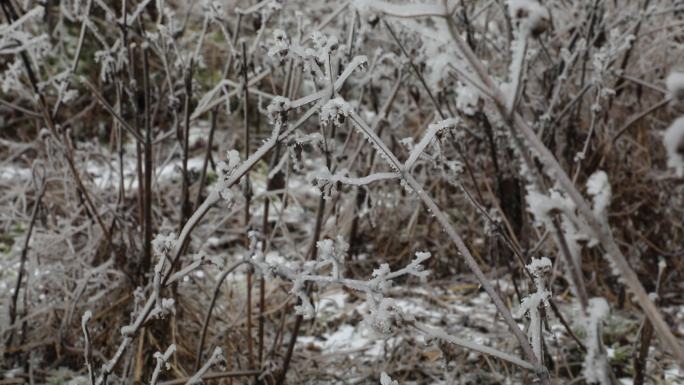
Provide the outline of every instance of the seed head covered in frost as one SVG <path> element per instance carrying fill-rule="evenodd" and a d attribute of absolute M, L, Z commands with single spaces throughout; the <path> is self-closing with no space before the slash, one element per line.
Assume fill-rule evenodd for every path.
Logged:
<path fill-rule="evenodd" d="M 605 220 L 606 214 L 606 210 L 610 204 L 612 195 L 611 185 L 610 185 L 606 171 L 598 170 L 591 175 L 587 181 L 587 193 L 593 197 L 593 210 L 596 216 L 601 220 Z"/>
<path fill-rule="evenodd" d="M 238 151 L 234 150 L 228 150 L 226 160 L 219 162 L 217 169 L 217 172 L 219 176 L 219 180 L 217 184 L 219 195 L 228 203 L 232 202 L 233 194 L 228 185 L 228 181 L 231 177 L 233 173 L 240 163 L 240 156 Z"/>
<path fill-rule="evenodd" d="M 668 158 L 667 163 L 668 167 L 674 168 L 678 177 L 684 177 L 684 116 L 674 121 L 664 134 L 664 145 L 666 149 Z"/>
<path fill-rule="evenodd" d="M 675 98 L 680 100 L 684 100 L 684 72 L 672 72 L 666 79 L 666 86 L 671 95 Z"/>
<path fill-rule="evenodd" d="M 278 63 L 283 63 L 288 56 L 290 48 L 290 43 L 286 33 L 280 29 L 276 29 L 273 33 L 273 39 L 271 43 L 270 47 L 268 51 L 268 56 L 277 59 Z"/>
<path fill-rule="evenodd" d="M 332 264 L 332 269 L 331 274 L 333 278 L 338 279 L 342 278 L 342 274 L 344 269 L 344 261 L 349 248 L 349 244 L 345 242 L 341 236 L 338 236 L 336 242 L 330 239 L 327 239 L 317 242 L 317 247 L 321 260 L 327 261 Z"/>
<path fill-rule="evenodd" d="M 534 36 L 540 35 L 541 33 L 545 32 L 549 25 L 550 21 L 550 15 L 547 8 L 535 0 L 509 0 L 508 3 L 509 7 L 509 11 L 513 19 L 519 23 L 519 26 L 524 33 Z"/>
<path fill-rule="evenodd" d="M 22 74 L 22 62 L 18 59 L 8 65 L 6 70 L 0 77 L 0 88 L 3 93 L 9 93 L 12 91 L 21 91 L 23 87 L 20 78 Z"/>
<path fill-rule="evenodd" d="M 339 47 L 339 43 L 337 37 L 333 35 L 327 36 L 319 31 L 315 31 L 311 34 L 311 38 L 315 49 L 311 54 L 315 56 L 320 62 L 324 62 L 327 56 L 333 54 Z"/>
<path fill-rule="evenodd" d="M 540 225 L 546 223 L 550 220 L 549 213 L 553 211 L 568 212 L 574 211 L 575 207 L 574 203 L 567 197 L 559 191 L 555 189 L 550 190 L 550 194 L 548 195 L 540 192 L 532 186 L 528 186 L 528 191 L 526 199 L 528 204 L 528 211 L 534 215 L 535 221 L 535 225 Z"/>
<path fill-rule="evenodd" d="M 372 308 L 369 314 L 366 315 L 363 322 L 373 331 L 381 335 L 390 335 L 395 329 L 400 319 L 398 311 L 393 300 L 389 298 L 382 298 L 379 304 Z"/>
<path fill-rule="evenodd" d="M 338 125 L 344 121 L 344 120 L 353 110 L 352 106 L 341 97 L 338 97 L 330 100 L 321 107 L 320 118 L 321 124 L 327 124 L 331 122 L 336 125 Z"/>
<path fill-rule="evenodd" d="M 152 246 L 154 253 L 158 258 L 167 257 L 171 251 L 175 248 L 176 242 L 176 238 L 175 234 L 171 233 L 167 235 L 157 234 L 157 235 L 152 242 Z"/>
<path fill-rule="evenodd" d="M 280 118 L 281 122 L 287 112 L 291 107 L 291 102 L 288 98 L 280 96 L 276 96 L 268 106 L 267 109 L 268 116 L 271 122 L 277 122 Z"/>
<path fill-rule="evenodd" d="M 527 266 L 533 276 L 538 278 L 547 273 L 552 267 L 552 263 L 550 259 L 546 257 L 538 258 L 533 258 L 531 262 Z"/>

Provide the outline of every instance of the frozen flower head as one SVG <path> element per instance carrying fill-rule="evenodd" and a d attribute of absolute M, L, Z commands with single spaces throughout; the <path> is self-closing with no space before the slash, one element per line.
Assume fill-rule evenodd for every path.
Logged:
<path fill-rule="evenodd" d="M 224 8 L 220 1 L 216 1 L 209 0 L 203 2 L 203 7 L 206 13 L 208 11 L 208 17 L 212 20 L 220 20 L 223 16 L 225 12 Z"/>
<path fill-rule="evenodd" d="M 158 234 L 152 242 L 152 247 L 155 255 L 159 258 L 168 257 L 169 253 L 175 248 L 176 242 L 176 238 L 175 234 L 171 233 L 167 235 Z"/>
<path fill-rule="evenodd" d="M 271 122 L 284 122 L 287 115 L 287 111 L 291 108 L 291 103 L 289 99 L 281 96 L 276 96 L 272 101 L 267 108 L 268 116 Z"/>
<path fill-rule="evenodd" d="M 286 32 L 280 29 L 273 30 L 273 39 L 270 43 L 270 47 L 268 51 L 268 56 L 276 59 L 279 63 L 283 63 L 288 56 L 290 49 L 290 42 Z"/>
<path fill-rule="evenodd" d="M 336 279 L 341 279 L 344 268 L 344 262 L 349 246 L 340 235 L 336 240 L 327 239 L 317 242 L 317 247 L 320 259 L 329 262 L 332 266 L 331 276 Z"/>
<path fill-rule="evenodd" d="M 383 298 L 370 312 L 364 319 L 364 323 L 373 331 L 381 335 L 388 336 L 395 330 L 399 322 L 400 318 L 398 314 L 398 310 L 395 305 L 393 300 L 388 298 Z"/>
<path fill-rule="evenodd" d="M 23 88 L 20 78 L 22 73 L 22 62 L 17 58 L 15 61 L 8 65 L 7 69 L 0 77 L 0 88 L 3 93 L 7 94 L 13 91 L 21 91 Z"/>
<path fill-rule="evenodd" d="M 674 98 L 681 101 L 684 100 L 684 72 L 672 72 L 666 79 L 666 86 L 669 92 L 672 96 Z"/>
<path fill-rule="evenodd" d="M 684 177 L 684 116 L 674 121 L 664 134 L 664 143 L 667 153 L 667 163 L 668 167 L 674 168 L 675 172 L 678 177 Z"/>
<path fill-rule="evenodd" d="M 337 38 L 333 35 L 327 36 L 322 33 L 318 31 L 314 31 L 311 35 L 311 39 L 313 43 L 314 49 L 312 53 L 320 63 L 323 63 L 328 55 L 333 55 L 337 51 L 339 47 L 339 43 Z"/>
<path fill-rule="evenodd" d="M 353 110 L 352 106 L 341 97 L 337 97 L 329 101 L 321 107 L 320 118 L 321 124 L 325 124 L 332 123 L 336 125 L 339 125 L 343 123 L 345 119 Z"/>
<path fill-rule="evenodd" d="M 513 19 L 524 33 L 533 36 L 537 36 L 545 32 L 548 28 L 550 24 L 550 16 L 548 9 L 535 0 L 509 0 L 509 11 Z"/>
<path fill-rule="evenodd" d="M 231 203 L 233 199 L 233 194 L 228 185 L 234 171 L 236 170 L 240 163 L 240 156 L 238 151 L 234 150 L 228 150 L 226 160 L 219 162 L 217 169 L 217 173 L 219 174 L 218 191 L 220 195 L 226 202 Z"/>
<path fill-rule="evenodd" d="M 543 257 L 539 259 L 533 258 L 530 264 L 526 265 L 530 271 L 530 272 L 534 277 L 539 278 L 543 277 L 550 272 L 552 267 L 552 263 L 550 259 L 546 257 Z"/>

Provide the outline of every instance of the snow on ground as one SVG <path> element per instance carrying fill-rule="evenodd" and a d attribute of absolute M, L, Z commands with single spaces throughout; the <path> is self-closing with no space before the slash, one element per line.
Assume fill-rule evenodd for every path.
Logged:
<path fill-rule="evenodd" d="M 316 306 L 317 319 L 331 326 L 325 333 L 314 335 L 302 335 L 297 339 L 300 343 L 320 350 L 321 354 L 345 354 L 351 356 L 364 356 L 369 359 L 378 358 L 385 352 L 384 347 L 386 343 L 393 345 L 400 342 L 403 337 L 401 333 L 387 339 L 374 333 L 360 321 L 351 324 L 348 320 L 358 320 L 362 314 L 368 311 L 368 305 L 340 289 L 332 289 L 322 293 Z M 505 331 L 505 327 L 494 328 L 491 324 L 492 314 L 497 311 L 485 293 L 467 299 L 463 297 L 452 297 L 459 299 L 436 306 L 430 302 L 435 293 L 429 295 L 421 288 L 396 287 L 393 291 L 402 297 L 394 296 L 395 305 L 404 313 L 415 317 L 417 321 L 444 328 L 450 332 L 482 344 L 492 344 L 500 330 Z M 427 343 L 425 336 L 412 334 L 412 340 L 421 343 Z M 445 291 L 442 295 L 453 295 Z M 488 333 L 481 332 L 486 329 Z"/>

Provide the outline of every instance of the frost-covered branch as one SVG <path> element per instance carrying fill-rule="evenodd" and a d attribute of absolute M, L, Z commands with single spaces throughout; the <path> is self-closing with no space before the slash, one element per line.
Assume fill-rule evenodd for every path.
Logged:
<path fill-rule="evenodd" d="M 459 122 L 459 120 L 455 118 L 451 118 L 435 123 L 429 125 L 428 128 L 423 135 L 420 142 L 414 147 L 405 163 L 404 164 L 403 169 L 409 172 L 420 156 L 425 150 L 435 136 L 440 132 L 446 129 L 453 129 Z"/>
<path fill-rule="evenodd" d="M 156 364 L 150 381 L 150 385 L 156 385 L 160 374 L 161 374 L 162 369 L 170 370 L 170 366 L 168 362 L 172 355 L 176 352 L 176 348 L 175 344 L 171 344 L 163 354 L 160 352 L 155 352 L 154 357 L 156 360 Z"/>
<path fill-rule="evenodd" d="M 470 350 L 498 358 L 528 370 L 536 370 L 535 366 L 528 362 L 512 355 L 493 348 L 489 347 L 451 335 L 442 329 L 416 322 L 412 325 L 415 329 L 429 336 L 464 348 Z"/>
<path fill-rule="evenodd" d="M 211 356 L 205 364 L 193 375 L 188 380 L 184 385 L 192 385 L 199 384 L 203 383 L 202 377 L 215 365 L 222 365 L 226 361 L 223 355 L 223 351 L 220 347 L 216 347 Z"/>

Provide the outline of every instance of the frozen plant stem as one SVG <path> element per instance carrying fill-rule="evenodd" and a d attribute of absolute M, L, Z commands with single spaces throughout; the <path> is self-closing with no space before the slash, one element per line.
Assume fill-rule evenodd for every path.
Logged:
<path fill-rule="evenodd" d="M 222 350 L 221 348 L 217 347 L 213 352 L 211 356 L 207 362 L 191 377 L 185 383 L 185 385 L 192 385 L 199 384 L 203 383 L 203 377 L 208 371 L 211 367 L 217 364 L 222 361 L 225 361 Z"/>
<path fill-rule="evenodd" d="M 221 274 L 217 281 L 215 288 L 203 325 L 196 353 L 194 370 L 199 371 L 203 351 L 203 347 L 212 313 L 222 285 L 226 278 L 230 274 L 243 264 L 248 263 L 245 259 L 234 264 Z"/>
<path fill-rule="evenodd" d="M 204 189 L 204 185 L 206 181 L 207 170 L 209 161 L 212 156 L 212 151 L 214 134 L 216 129 L 218 116 L 218 108 L 211 109 L 211 123 L 209 135 L 207 142 L 207 147 L 204 159 L 196 198 L 194 208 L 195 210 L 201 203 L 202 195 Z"/>
<path fill-rule="evenodd" d="M 151 126 L 150 95 L 149 70 L 148 51 L 148 47 L 144 44 L 142 48 L 143 66 L 144 107 L 145 140 L 144 145 L 144 161 L 145 165 L 144 170 L 143 206 L 144 210 L 144 230 L 143 259 L 139 268 L 140 274 L 140 279 L 144 282 L 148 281 L 145 275 L 149 270 L 151 265 L 152 253 L 152 193 L 151 189 L 152 185 L 153 164 Z"/>
<path fill-rule="evenodd" d="M 303 319 L 301 314 L 296 314 L 295 324 L 288 345 L 281 372 L 276 385 L 283 385 L 285 382 L 287 373 L 289 369 L 292 357 Z M 320 235 L 325 209 L 325 200 L 324 193 L 320 192 L 313 237 L 309 251 L 307 254 L 309 260 L 314 260 L 318 252 L 316 246 Z M 308 297 L 311 287 L 307 285 L 306 294 Z M 330 167 L 330 157 L 327 155 L 327 166 Z"/>
<path fill-rule="evenodd" d="M 164 354 L 159 353 L 161 352 L 155 352 L 154 356 L 157 362 L 150 381 L 150 385 L 156 385 L 158 380 L 159 374 L 161 373 L 162 367 L 166 366 L 167 369 L 169 369 L 168 361 L 173 354 L 174 354 L 176 350 L 176 346 L 173 344 L 169 346 Z"/>
<path fill-rule="evenodd" d="M 416 323 L 412 326 L 417 330 L 427 335 L 462 347 L 466 349 L 474 351 L 501 359 L 528 370 L 535 371 L 536 369 L 534 365 L 517 357 L 501 351 L 450 335 L 441 329 L 420 323 Z"/>
<path fill-rule="evenodd" d="M 191 213 L 192 207 L 190 201 L 189 190 L 190 178 L 188 169 L 189 145 L 191 104 L 192 100 L 192 86 L 194 70 L 194 58 L 191 58 L 188 66 L 184 71 L 185 96 L 184 105 L 184 112 L 183 131 L 181 136 L 182 160 L 182 178 L 179 229 L 183 226 Z"/>
<path fill-rule="evenodd" d="M 244 130 L 244 141 L 245 157 L 248 157 L 250 152 L 250 132 L 249 99 L 249 85 L 247 70 L 247 54 L 246 43 L 243 41 L 241 45 L 242 61 L 241 66 L 243 82 L 243 108 Z M 248 356 L 248 360 L 250 369 L 254 368 L 253 344 L 252 333 L 252 284 L 253 274 L 251 268 L 247 273 L 247 287 L 246 312 L 247 318 L 246 325 Z M 250 231 L 250 220 L 251 192 L 249 170 L 243 180 L 243 191 L 245 199 L 244 223 L 245 235 Z M 249 238 L 245 236 L 245 246 L 249 245 Z"/>
<path fill-rule="evenodd" d="M 33 169 L 34 179 L 35 183 L 39 183 L 38 190 L 31 217 L 24 242 L 21 253 L 19 269 L 15 286 L 9 306 L 9 325 L 14 325 L 17 314 L 17 304 L 24 276 L 26 275 L 26 262 L 28 257 L 29 243 L 32 235 L 40 205 L 46 189 L 46 176 L 44 167 L 36 164 Z M 5 346 L 7 350 L 12 345 L 14 334 L 14 328 L 7 338 Z"/>

